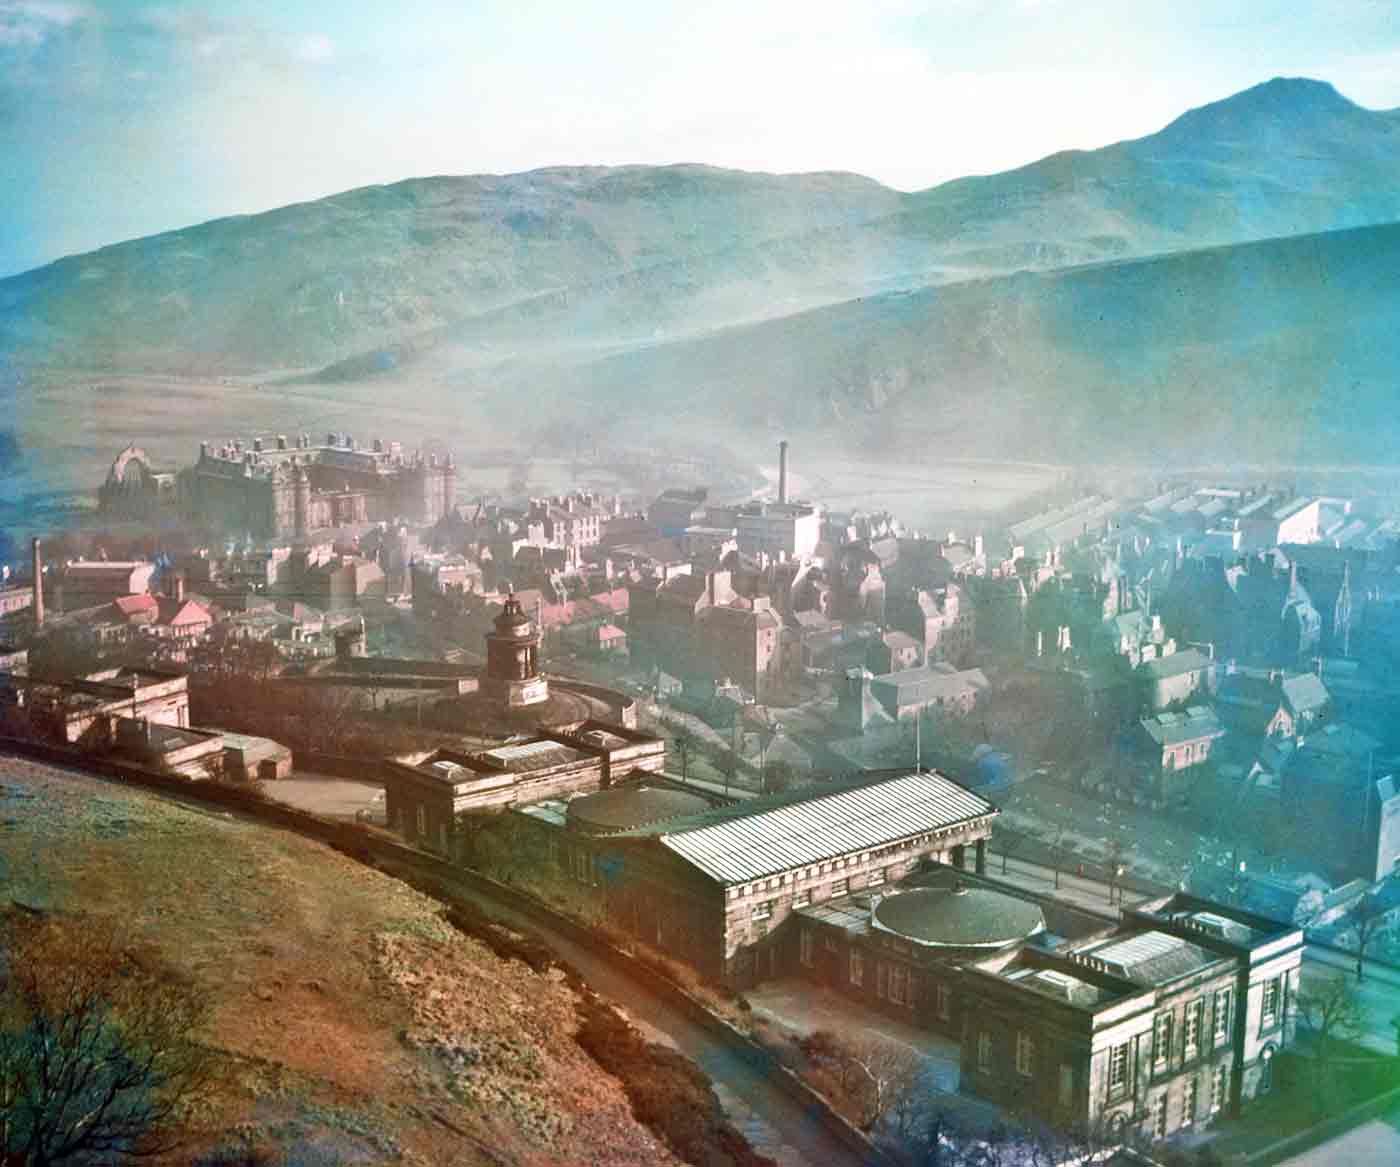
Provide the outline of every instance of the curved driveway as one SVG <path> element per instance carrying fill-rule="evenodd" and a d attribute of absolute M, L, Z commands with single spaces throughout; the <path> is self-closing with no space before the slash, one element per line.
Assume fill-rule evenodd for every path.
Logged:
<path fill-rule="evenodd" d="M 877 1160 L 857 1154 L 831 1134 L 820 1116 L 770 1081 L 770 1064 L 758 1053 L 736 1049 L 607 960 L 561 931 L 496 899 L 488 891 L 463 880 L 453 880 L 453 893 L 481 908 L 486 914 L 518 931 L 540 937 L 563 959 L 575 967 L 594 991 L 624 1008 L 632 1018 L 661 1032 L 711 1078 L 727 1113 L 759 1152 L 772 1156 L 783 1167 L 866 1167 Z"/>

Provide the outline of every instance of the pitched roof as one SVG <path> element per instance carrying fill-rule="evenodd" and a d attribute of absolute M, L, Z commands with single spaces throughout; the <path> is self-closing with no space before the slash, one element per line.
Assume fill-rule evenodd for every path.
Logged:
<path fill-rule="evenodd" d="M 1156 985 L 1202 969 L 1221 959 L 1218 955 L 1175 935 L 1154 930 L 1135 934 L 1125 938 L 1115 937 L 1102 944 L 1077 950 L 1075 955 L 1103 965 L 1107 971 L 1143 986 Z"/>
<path fill-rule="evenodd" d="M 135 616 L 152 616 L 158 611 L 158 603 L 155 596 L 148 594 L 138 594 L 118 597 L 112 601 L 112 605 L 122 617 L 129 619 Z"/>
<path fill-rule="evenodd" d="M 831 793 L 804 796 L 785 802 L 743 806 L 699 819 L 694 827 L 679 826 L 659 840 L 663 845 L 713 879 L 724 884 L 737 884 L 998 813 L 994 805 L 938 772 L 905 775 Z"/>
<path fill-rule="evenodd" d="M 1140 668 L 1151 680 L 1163 679 L 1210 667 L 1215 663 L 1211 659 L 1194 649 L 1188 649 L 1143 663 Z"/>
<path fill-rule="evenodd" d="M 1331 698 L 1321 678 L 1314 673 L 1309 672 L 1285 678 L 1282 683 L 1283 697 L 1293 712 L 1318 710 L 1325 706 Z"/>
<path fill-rule="evenodd" d="M 989 682 L 982 670 L 974 668 L 960 671 L 943 669 L 933 666 L 923 666 L 875 677 L 872 682 L 872 689 L 894 690 L 896 702 L 901 705 L 944 699 L 958 699 L 970 691 L 976 692 L 987 689 Z"/>
<path fill-rule="evenodd" d="M 1217 737 L 1223 735 L 1225 731 L 1213 710 L 1206 707 L 1196 706 L 1190 708 L 1184 714 L 1164 713 L 1152 718 L 1142 719 L 1141 726 L 1159 746 L 1172 746 L 1209 737 Z"/>

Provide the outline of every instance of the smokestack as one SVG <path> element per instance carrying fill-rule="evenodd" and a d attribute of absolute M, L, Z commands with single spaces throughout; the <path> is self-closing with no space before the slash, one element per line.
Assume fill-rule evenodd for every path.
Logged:
<path fill-rule="evenodd" d="M 37 537 L 32 537 L 33 605 L 35 629 L 42 627 L 45 617 L 44 606 L 41 539 Z"/>
<path fill-rule="evenodd" d="M 779 467 L 778 502 L 784 504 L 788 502 L 788 443 L 785 439 L 779 442 Z"/>

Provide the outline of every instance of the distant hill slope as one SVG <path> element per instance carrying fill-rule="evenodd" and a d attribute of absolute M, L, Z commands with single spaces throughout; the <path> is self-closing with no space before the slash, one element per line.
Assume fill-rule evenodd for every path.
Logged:
<path fill-rule="evenodd" d="M 1395 405 L 1400 348 L 1400 223 L 1040 273 L 1027 273 L 860 300 L 565 368 L 513 366 L 496 388 L 505 403 L 530 386 L 539 416 L 575 417 L 593 427 L 722 425 L 735 442 L 769 441 L 769 434 L 836 442 L 867 454 L 958 455 L 1135 461 L 1222 457 L 1391 462 L 1400 431 Z M 638 421 L 636 402 L 650 406 Z"/>
<path fill-rule="evenodd" d="M 694 166 L 548 169 L 513 176 L 416 179 L 120 244 L 0 281 L 0 353 L 32 362 L 213 372 L 306 368 L 343 362 L 330 376 L 374 373 L 432 353 L 438 361 L 479 368 L 520 354 L 586 354 L 600 347 L 652 343 L 885 291 L 1400 219 L 1400 117 L 1359 108 L 1322 82 L 1279 79 L 1184 115 L 1155 135 L 1089 152 L 1067 152 L 1001 175 L 963 179 L 908 196 L 847 174 L 765 175 Z"/>

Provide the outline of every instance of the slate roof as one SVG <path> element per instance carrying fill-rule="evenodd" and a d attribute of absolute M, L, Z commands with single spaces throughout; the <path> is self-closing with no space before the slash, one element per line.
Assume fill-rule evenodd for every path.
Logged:
<path fill-rule="evenodd" d="M 1180 937 L 1159 931 L 1147 931 L 1124 938 L 1111 938 L 1106 942 L 1076 950 L 1076 957 L 1087 958 L 1111 973 L 1143 986 L 1154 986 L 1203 969 L 1223 958 Z"/>
<path fill-rule="evenodd" d="M 1289 707 L 1294 713 L 1320 710 L 1330 701 L 1330 695 L 1323 682 L 1315 673 L 1308 672 L 1285 678 L 1282 683 L 1283 696 Z"/>
<path fill-rule="evenodd" d="M 915 703 L 925 703 L 939 698 L 956 700 L 969 690 L 978 691 L 986 689 L 989 683 L 981 669 L 946 671 L 929 665 L 900 671 L 875 677 L 872 681 L 872 690 L 894 690 L 896 704 L 902 706 Z"/>
<path fill-rule="evenodd" d="M 599 833 L 612 833 L 657 823 L 708 808 L 707 800 L 695 794 L 672 789 L 641 786 L 604 789 L 570 800 L 566 817 Z"/>
<path fill-rule="evenodd" d="M 1045 926 L 1044 916 L 1036 904 L 988 888 L 964 887 L 925 887 L 883 897 L 874 909 L 874 928 L 904 936 L 919 945 L 945 947 L 1002 947 L 1043 930 Z"/>
<path fill-rule="evenodd" d="M 1202 706 L 1193 706 L 1184 713 L 1164 713 L 1152 718 L 1143 719 L 1141 723 L 1144 730 L 1159 746 L 1168 747 L 1209 737 L 1218 737 L 1226 732 L 1212 709 Z"/>
<path fill-rule="evenodd" d="M 680 819 L 673 830 L 660 838 L 661 844 L 714 880 L 729 886 L 998 814 L 991 803 L 938 772 L 908 774 L 831 793 L 800 792 L 791 800 L 755 802 L 697 816 L 687 828 Z"/>
<path fill-rule="evenodd" d="M 1188 649 L 1143 663 L 1140 668 L 1147 676 L 1154 680 L 1172 677 L 1210 667 L 1214 662 L 1204 654 L 1194 649 Z"/>

